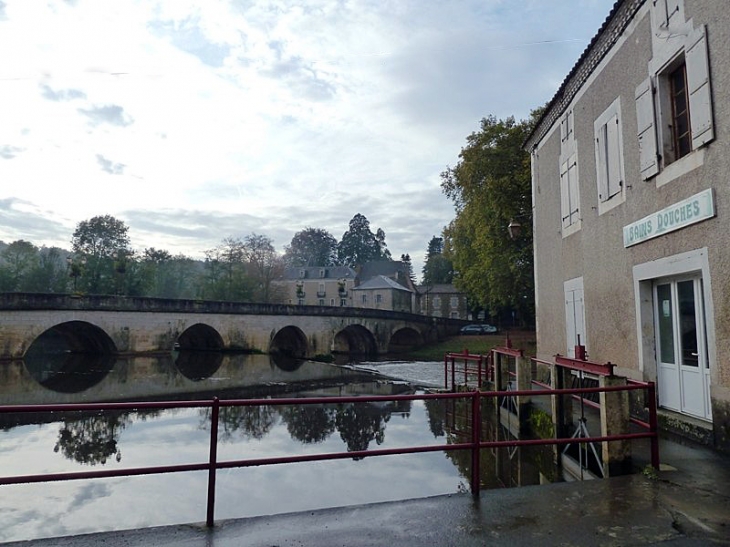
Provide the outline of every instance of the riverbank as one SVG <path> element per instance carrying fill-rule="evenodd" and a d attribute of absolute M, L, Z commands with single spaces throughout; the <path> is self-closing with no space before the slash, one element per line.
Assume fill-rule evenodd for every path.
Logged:
<path fill-rule="evenodd" d="M 527 356 L 534 356 L 536 352 L 536 335 L 534 330 L 515 330 L 497 334 L 473 335 L 459 335 L 450 337 L 435 344 L 428 345 L 397 357 L 416 360 L 431 361 L 442 361 L 446 353 L 461 353 L 466 349 L 472 354 L 487 354 L 493 347 L 504 346 L 508 334 L 513 347 L 524 349 Z"/>

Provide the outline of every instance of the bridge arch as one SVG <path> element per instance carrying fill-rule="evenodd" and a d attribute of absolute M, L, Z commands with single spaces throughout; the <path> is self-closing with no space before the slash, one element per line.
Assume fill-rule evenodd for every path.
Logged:
<path fill-rule="evenodd" d="M 423 337 L 419 331 L 410 327 L 405 327 L 395 331 L 391 336 L 388 346 L 388 353 L 399 353 L 408 351 L 420 347 L 424 342 Z"/>
<path fill-rule="evenodd" d="M 306 358 L 308 353 L 308 345 L 307 338 L 303 331 L 298 326 L 289 325 L 279 330 L 274 336 L 270 344 L 269 349 L 269 354 L 277 354 L 300 359 Z"/>
<path fill-rule="evenodd" d="M 372 333 L 366 328 L 360 325 L 350 325 L 336 333 L 334 338 L 332 352 L 335 353 L 368 356 L 373 356 L 377 355 L 378 351 L 377 343 Z"/>
<path fill-rule="evenodd" d="M 197 323 L 189 327 L 178 336 L 176 343 L 180 350 L 213 351 L 223 350 L 225 345 L 223 339 L 216 329 L 204 323 Z"/>
<path fill-rule="evenodd" d="M 111 370 L 114 364 L 113 354 L 117 353 L 117 348 L 109 335 L 102 328 L 87 322 L 74 320 L 57 324 L 47 329 L 34 339 L 23 356 L 25 368 L 38 383 L 48 389 L 62 393 L 75 393 L 84 391 L 99 383 Z"/>
<path fill-rule="evenodd" d="M 32 342 L 25 354 L 32 356 L 42 354 L 80 353 L 106 355 L 117 353 L 117 349 L 111 337 L 101 328 L 89 322 L 74 320 L 57 324 L 45 330 Z"/>

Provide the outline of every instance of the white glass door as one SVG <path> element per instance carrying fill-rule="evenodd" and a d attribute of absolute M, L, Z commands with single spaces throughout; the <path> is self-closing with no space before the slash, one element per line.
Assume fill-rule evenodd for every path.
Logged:
<path fill-rule="evenodd" d="M 655 316 L 657 333 L 658 391 L 660 406 L 705 419 L 711 419 L 711 412 L 709 402 L 709 363 L 707 357 L 702 281 L 699 277 L 690 279 L 662 280 L 655 283 Z"/>

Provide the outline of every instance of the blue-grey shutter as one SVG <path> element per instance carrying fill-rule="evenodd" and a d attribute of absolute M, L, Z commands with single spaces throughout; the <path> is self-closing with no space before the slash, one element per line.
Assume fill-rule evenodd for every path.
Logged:
<path fill-rule="evenodd" d="M 706 27 L 702 25 L 693 30 L 688 37 L 685 54 L 685 58 L 687 74 L 687 83 L 689 94 L 689 101 L 690 121 L 692 137 L 692 148 L 696 149 L 714 139 L 714 132 L 709 69 L 706 33 Z"/>
<path fill-rule="evenodd" d="M 638 86 L 635 93 L 637 117 L 637 131 L 639 143 L 640 167 L 640 171 L 643 179 L 645 180 L 657 174 L 659 170 L 658 153 L 658 147 L 656 129 L 653 89 L 651 78 L 648 78 Z"/>

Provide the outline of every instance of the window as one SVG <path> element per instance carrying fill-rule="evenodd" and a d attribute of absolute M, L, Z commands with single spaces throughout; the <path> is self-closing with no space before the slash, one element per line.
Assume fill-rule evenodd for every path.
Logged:
<path fill-rule="evenodd" d="M 636 103 L 641 175 L 646 181 L 669 165 L 714 140 L 714 130 L 706 33 L 704 24 L 689 32 L 683 46 L 669 62 L 636 88 Z"/>
<path fill-rule="evenodd" d="M 577 229 L 579 226 L 580 215 L 577 168 L 577 154 L 573 154 L 561 165 L 560 174 L 561 208 L 563 235 L 567 235 L 575 230 L 570 230 L 566 233 L 569 228 L 573 227 Z"/>
<path fill-rule="evenodd" d="M 321 298 L 318 301 L 318 305 L 321 306 L 325 306 L 325 299 Z"/>
<path fill-rule="evenodd" d="M 458 297 L 455 296 L 450 298 L 450 307 L 453 308 L 458 308 L 459 304 L 459 300 Z"/>
<path fill-rule="evenodd" d="M 376 294 L 375 296 L 375 300 L 378 304 L 382 303 L 382 295 L 380 294 Z"/>
<path fill-rule="evenodd" d="M 340 306 L 343 307 L 347 306 L 347 299 L 342 298 L 341 300 L 340 298 Z"/>
<path fill-rule="evenodd" d="M 301 299 L 298 299 L 298 303 L 296 304 L 300 305 L 304 305 L 305 303 L 303 298 L 299 298 Z"/>
<path fill-rule="evenodd" d="M 362 304 L 367 304 L 368 301 L 367 294 L 362 294 L 361 298 Z"/>
<path fill-rule="evenodd" d="M 326 276 L 326 270 L 324 269 L 320 269 L 319 272 L 319 277 L 321 278 L 325 278 Z"/>
<path fill-rule="evenodd" d="M 330 306 L 334 307 L 335 305 L 335 300 L 336 299 L 332 298 L 330 300 Z"/>
<path fill-rule="evenodd" d="M 682 63 L 681 65 L 670 73 L 668 77 L 669 87 L 669 99 L 671 106 L 671 118 L 670 123 L 672 143 L 672 147 L 675 159 L 678 159 L 688 154 L 691 150 L 691 140 L 688 105 L 686 64 Z"/>
<path fill-rule="evenodd" d="M 568 357 L 575 357 L 575 346 L 580 345 L 587 346 L 585 332 L 586 334 L 584 307 L 584 297 L 583 278 L 579 277 L 565 282 L 564 285 L 565 305 L 566 321 L 566 333 L 567 353 Z"/>
<path fill-rule="evenodd" d="M 432 304 L 434 308 L 440 307 L 441 305 L 441 300 L 439 296 L 434 296 L 432 300 Z"/>
<path fill-rule="evenodd" d="M 608 108 L 594 123 L 596 153 L 596 178 L 598 187 L 599 205 L 599 215 L 609 209 L 605 205 L 612 199 L 612 206 L 625 200 L 624 183 L 623 154 L 623 145 L 622 136 L 620 98 L 617 98 Z"/>
<path fill-rule="evenodd" d="M 561 147 L 563 148 L 567 147 L 566 143 L 573 140 L 574 136 L 574 117 L 572 109 L 569 109 L 563 116 L 561 119 Z"/>

